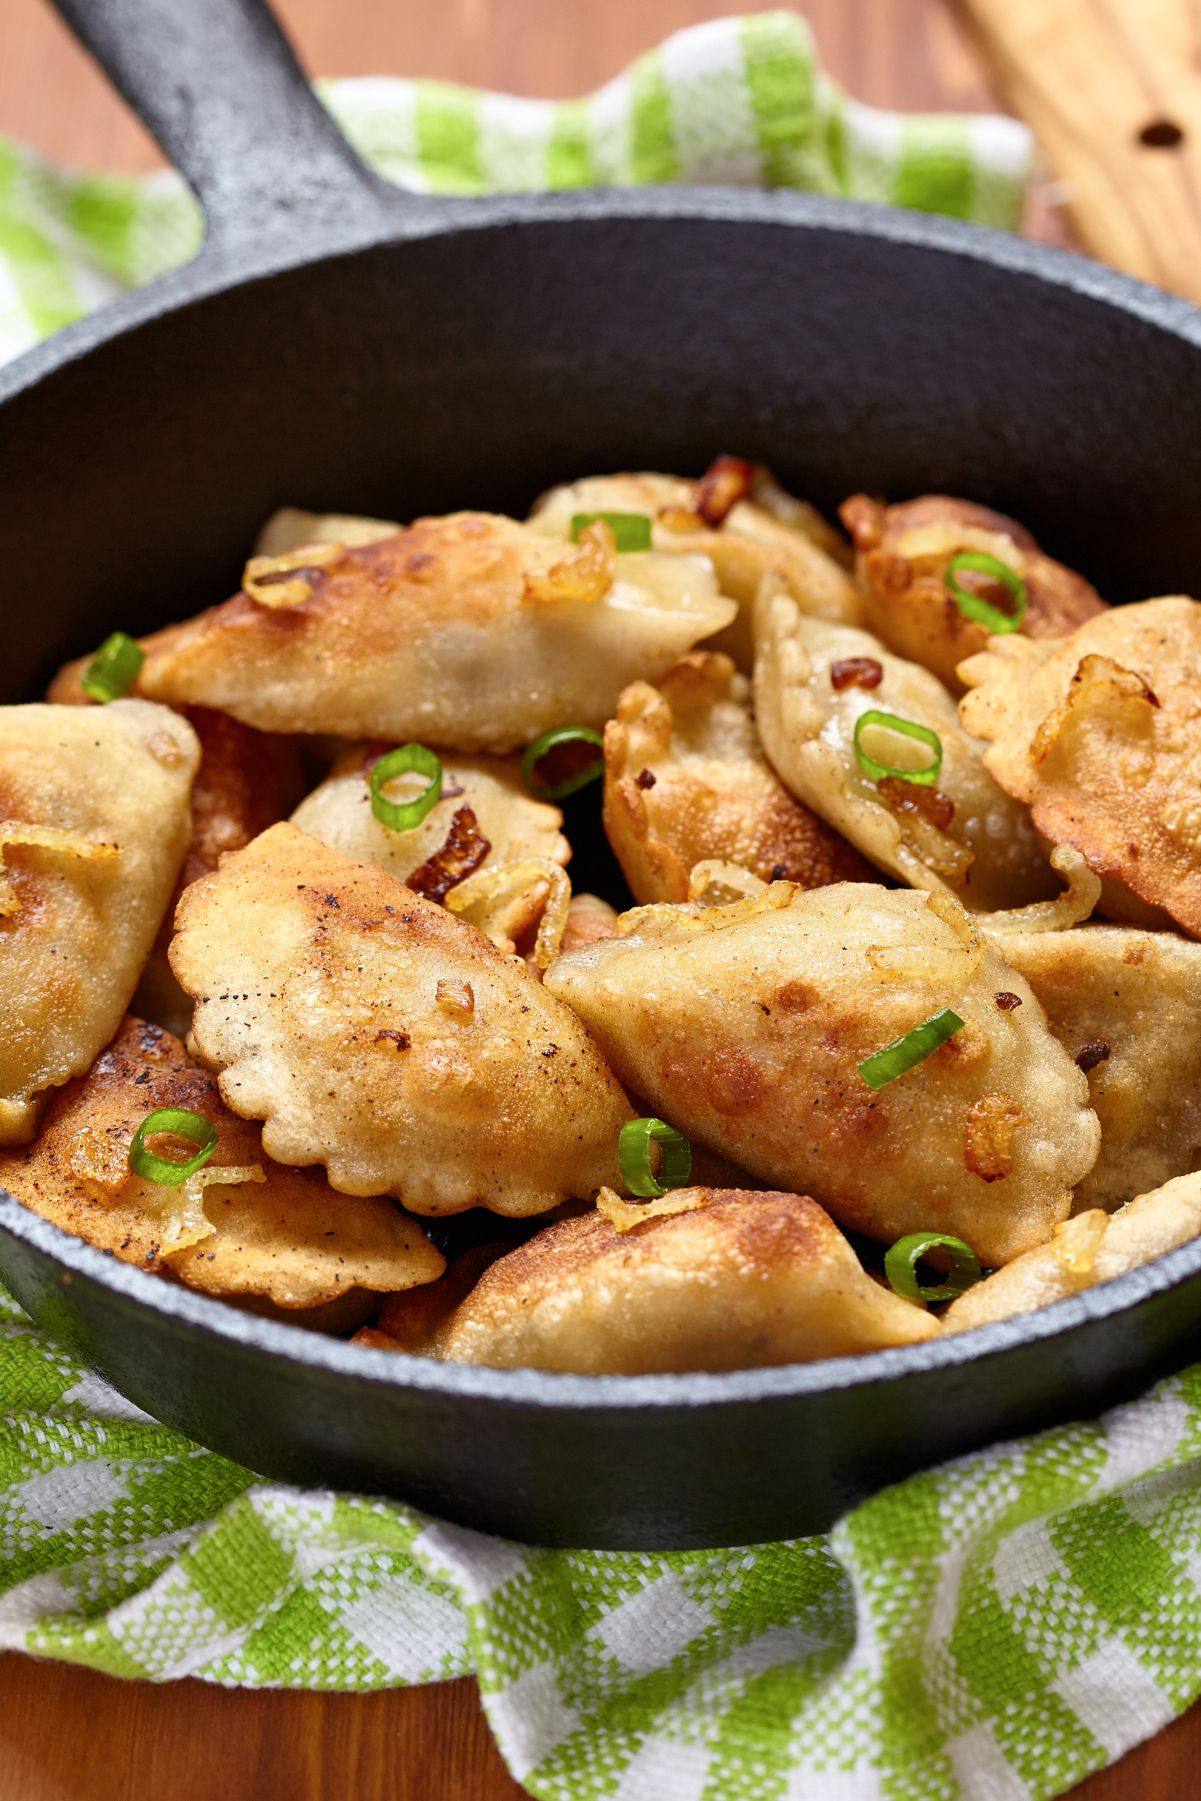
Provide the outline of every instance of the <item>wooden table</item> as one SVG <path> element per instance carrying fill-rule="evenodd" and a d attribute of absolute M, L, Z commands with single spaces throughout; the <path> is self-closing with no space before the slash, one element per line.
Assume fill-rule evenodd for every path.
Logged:
<path fill-rule="evenodd" d="M 90 1673 L 10 1655 L 0 1658 L 0 1801 L 141 1801 L 162 1794 L 186 1801 L 328 1801 L 352 1793 L 368 1801 L 504 1801 L 525 1793 L 509 1778 L 491 1741 L 472 1682 L 363 1697 L 221 1691 L 193 1681 L 162 1687 L 122 1683 Z M 436 0 L 276 0 L 309 68 L 328 75 L 388 72 L 437 76 L 532 94 L 576 94 L 594 87 L 667 32 L 706 17 L 756 10 L 768 0 Z M 864 101 L 909 108 L 982 108 L 996 105 L 979 52 L 950 0 L 804 0 L 827 67 Z M 0 128 L 70 162 L 110 168 L 150 167 L 159 159 L 150 141 L 39 0 L 5 0 L 0 13 Z M 1197 1793 L 1201 1706 L 1149 1744 L 1076 1790 L 1073 1801 L 1158 1801 Z M 1064 232 L 1045 196 L 1036 196 L 1027 224 L 1041 236 L 1060 237 Z"/>

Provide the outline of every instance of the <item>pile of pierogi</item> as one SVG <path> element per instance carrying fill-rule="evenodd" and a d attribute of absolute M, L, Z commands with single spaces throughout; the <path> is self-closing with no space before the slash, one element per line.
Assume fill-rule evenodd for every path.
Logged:
<path fill-rule="evenodd" d="M 636 473 L 587 478 L 546 493 L 524 522 L 478 511 L 396 522 L 281 510 L 263 528 L 234 597 L 138 641 L 119 630 L 60 670 L 44 703 L 0 707 L 0 1187 L 66 1231 L 155 1276 L 388 1353 L 586 1373 L 727 1370 L 903 1347 L 1053 1303 L 1179 1247 L 1201 1233 L 1201 602 L 1177 595 L 1114 607 L 1013 520 L 964 499 L 848 499 L 839 531 L 758 465 L 721 455 L 698 480 Z"/>

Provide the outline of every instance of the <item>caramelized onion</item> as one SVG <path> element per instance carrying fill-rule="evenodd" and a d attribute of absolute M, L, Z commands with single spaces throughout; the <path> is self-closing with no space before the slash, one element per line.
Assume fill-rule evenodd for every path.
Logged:
<path fill-rule="evenodd" d="M 602 519 L 598 519 L 581 530 L 576 547 L 572 553 L 546 570 L 530 570 L 525 573 L 523 597 L 526 601 L 544 603 L 563 601 L 591 602 L 601 599 L 612 587 L 617 565 L 616 541 L 611 527 Z"/>
<path fill-rule="evenodd" d="M 5 820 L 0 822 L 0 918 L 19 912 L 20 901 L 13 883 L 2 867 L 4 851 L 9 846 L 26 846 L 39 848 L 87 861 L 115 861 L 120 854 L 118 845 L 85 838 L 60 828 Z"/>
<path fill-rule="evenodd" d="M 754 473 L 754 466 L 746 460 L 728 455 L 720 455 L 714 460 L 697 485 L 697 510 L 705 524 L 714 530 L 722 525 L 732 509 L 749 494 Z"/>
<path fill-rule="evenodd" d="M 346 546 L 338 541 L 301 545 L 276 556 L 255 556 L 246 563 L 243 575 L 243 591 L 256 603 L 272 610 L 286 609 L 302 604 L 310 598 L 314 587 L 310 577 L 335 565 L 345 553 Z"/>

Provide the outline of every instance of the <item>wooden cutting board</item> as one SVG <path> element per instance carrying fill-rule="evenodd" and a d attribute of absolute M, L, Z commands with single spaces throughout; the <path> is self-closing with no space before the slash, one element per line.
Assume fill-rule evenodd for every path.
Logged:
<path fill-rule="evenodd" d="M 1196 0 L 964 0 L 1007 103 L 1033 128 L 1044 158 L 1062 187 L 1062 200 L 1084 249 L 1103 260 L 1201 303 L 1201 9 Z"/>

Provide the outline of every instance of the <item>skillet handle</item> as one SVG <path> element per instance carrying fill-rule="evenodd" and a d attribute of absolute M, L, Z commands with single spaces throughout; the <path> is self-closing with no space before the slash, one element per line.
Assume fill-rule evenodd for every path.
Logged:
<path fill-rule="evenodd" d="M 406 212 L 423 213 L 426 204 L 381 180 L 362 163 L 316 97 L 265 0 L 54 0 L 57 9 L 201 200 L 207 226 L 206 248 L 270 251 L 313 229 L 348 238 L 387 219 L 393 231 Z"/>

